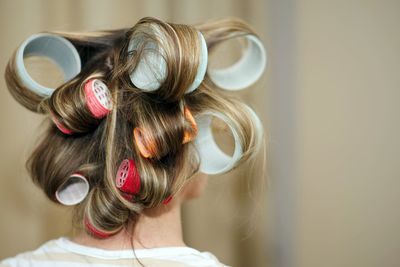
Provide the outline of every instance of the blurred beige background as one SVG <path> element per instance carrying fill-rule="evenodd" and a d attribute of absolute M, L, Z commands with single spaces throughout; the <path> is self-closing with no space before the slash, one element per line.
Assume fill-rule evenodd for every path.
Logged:
<path fill-rule="evenodd" d="M 340 0 L 330 1 L 295 0 L 289 1 L 267 1 L 268 24 L 266 37 L 270 40 L 269 92 L 268 96 L 271 139 L 270 153 L 271 179 L 268 201 L 273 210 L 269 210 L 267 218 L 273 217 L 273 230 L 268 229 L 268 234 L 272 233 L 274 264 L 280 266 L 317 267 L 353 267 L 400 266 L 400 212 L 398 206 L 400 202 L 400 110 L 398 102 L 400 98 L 400 1 Z"/>
<path fill-rule="evenodd" d="M 251 23 L 260 34 L 268 50 L 269 64 L 266 74 L 253 90 L 242 93 L 247 102 L 253 105 L 261 116 L 268 133 L 268 187 L 264 200 L 253 202 L 247 192 L 245 180 L 250 179 L 247 165 L 230 174 L 212 178 L 204 197 L 186 205 L 184 214 L 185 234 L 189 244 L 199 249 L 212 251 L 225 263 L 233 266 L 326 267 L 350 267 L 400 266 L 400 210 L 400 162 L 398 154 L 400 147 L 400 122 L 398 102 L 400 98 L 400 2 L 395 0 L 338 0 L 334 1 L 314 0 L 249 0 L 101 1 L 0 1 L 0 67 L 2 71 L 13 50 L 30 34 L 45 30 L 92 30 L 133 25 L 139 18 L 149 15 L 175 22 L 194 23 L 211 18 L 238 16 Z M 26 156 L 33 145 L 33 135 L 37 130 L 42 117 L 30 113 L 15 102 L 8 93 L 1 76 L 0 105 L 0 184 L 0 258 L 35 247 L 44 241 L 69 232 L 69 211 L 48 203 L 37 189 L 33 187 L 23 167 Z M 262 209 L 249 224 L 248 220 L 258 202 Z"/>

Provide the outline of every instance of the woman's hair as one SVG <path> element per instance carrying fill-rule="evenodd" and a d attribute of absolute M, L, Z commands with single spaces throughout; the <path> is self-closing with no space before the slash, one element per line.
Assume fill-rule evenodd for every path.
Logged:
<path fill-rule="evenodd" d="M 50 32 L 68 40 L 77 48 L 82 64 L 82 69 L 78 75 L 56 88 L 50 96 L 43 96 L 34 93 L 21 82 L 16 72 L 16 52 L 8 63 L 5 75 L 9 91 L 18 102 L 28 109 L 38 113 L 47 114 L 73 132 L 73 134 L 63 134 L 54 123 L 49 123 L 48 129 L 27 161 L 27 168 L 33 180 L 45 193 L 49 199 L 56 202 L 55 192 L 68 178 L 72 173 L 80 173 L 88 179 L 90 190 L 88 196 L 75 207 L 75 221 L 83 224 L 84 220 L 88 220 L 95 228 L 111 234 L 118 231 L 129 222 L 135 221 L 142 210 L 156 206 L 181 189 L 185 182 L 199 170 L 200 161 L 197 150 L 192 142 L 182 144 L 182 139 L 186 130 L 190 127 L 182 112 L 182 105 L 188 107 L 194 116 L 206 112 L 214 112 L 224 114 L 228 123 L 235 128 L 243 151 L 241 158 L 235 166 L 249 159 L 263 145 L 262 133 L 257 130 L 255 119 L 245 104 L 230 94 L 226 93 L 215 85 L 207 73 L 197 90 L 186 94 L 187 88 L 193 83 L 198 69 L 201 50 L 198 31 L 204 35 L 209 53 L 220 43 L 231 38 L 257 34 L 245 23 L 237 19 L 227 19 L 209 22 L 193 26 L 163 22 L 154 18 L 145 17 L 130 29 L 123 29 L 85 33 L 77 32 Z M 145 91 L 138 88 L 131 82 L 129 75 L 135 68 L 142 57 L 146 45 L 141 45 L 133 54 L 129 47 L 130 40 L 139 37 L 143 40 L 151 40 L 164 50 L 163 54 L 167 67 L 167 76 L 157 91 Z M 113 108 L 106 117 L 101 119 L 93 117 L 87 107 L 84 91 L 85 82 L 94 78 L 103 81 L 108 87 L 112 95 Z M 115 177 L 119 164 L 126 158 L 134 160 L 140 175 L 141 189 L 131 200 L 126 199 L 115 184 Z M 133 132 L 138 125 L 150 135 L 157 154 L 151 158 L 143 157 L 135 144 Z M 162 33 L 163 39 L 154 34 L 154 25 Z"/>

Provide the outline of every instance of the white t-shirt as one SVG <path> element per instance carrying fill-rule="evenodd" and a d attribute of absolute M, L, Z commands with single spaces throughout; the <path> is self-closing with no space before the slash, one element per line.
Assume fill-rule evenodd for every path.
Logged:
<path fill-rule="evenodd" d="M 146 249 L 124 250 L 107 250 L 85 246 L 73 242 L 64 236 L 57 239 L 48 241 L 36 250 L 19 254 L 17 256 L 0 261 L 0 267 L 51 267 L 81 267 L 94 266 L 98 267 L 125 266 L 140 267 L 138 260 L 146 267 L 190 267 L 194 266 L 211 267 L 217 267 L 226 266 L 219 262 L 217 258 L 212 254 L 208 252 L 201 252 L 195 249 L 187 247 L 170 247 Z"/>

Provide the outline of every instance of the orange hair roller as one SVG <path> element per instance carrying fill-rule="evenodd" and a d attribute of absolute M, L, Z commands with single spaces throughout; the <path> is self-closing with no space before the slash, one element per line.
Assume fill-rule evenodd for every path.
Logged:
<path fill-rule="evenodd" d="M 186 120 L 190 123 L 191 129 L 190 131 L 186 130 L 184 131 L 184 135 L 183 139 L 182 144 L 185 144 L 189 142 L 193 141 L 198 132 L 197 124 L 192 114 L 189 109 L 185 106 L 184 109 L 184 116 Z"/>
<path fill-rule="evenodd" d="M 144 158 L 153 158 L 156 153 L 156 146 L 153 140 L 149 140 L 149 138 L 146 138 L 146 131 L 139 127 L 135 127 L 133 132 L 136 145 L 139 150 L 141 154 Z M 186 120 L 190 123 L 190 130 L 185 130 L 183 138 L 182 143 L 183 144 L 193 141 L 198 132 L 197 124 L 192 114 L 189 109 L 185 105 L 184 110 L 184 116 Z"/>

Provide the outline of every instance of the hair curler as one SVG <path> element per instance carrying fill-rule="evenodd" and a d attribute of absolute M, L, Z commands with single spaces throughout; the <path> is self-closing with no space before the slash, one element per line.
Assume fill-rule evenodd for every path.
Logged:
<path fill-rule="evenodd" d="M 242 158 L 243 150 L 239 136 L 234 126 L 230 124 L 230 120 L 222 113 L 213 111 L 208 111 L 197 116 L 196 119 L 199 130 L 198 136 L 194 141 L 200 157 L 200 165 L 199 170 L 207 174 L 219 174 L 227 172 L 236 166 L 237 162 Z M 222 120 L 227 124 L 231 131 L 234 139 L 235 146 L 233 155 L 228 155 L 221 150 L 216 143 L 212 133 L 211 127 L 212 117 L 216 117 Z M 256 131 L 263 131 L 261 122 L 255 112 L 251 108 L 246 105 L 247 108 L 250 114 L 253 118 L 253 122 L 255 123 Z"/>
<path fill-rule="evenodd" d="M 95 118 L 100 119 L 106 116 L 112 109 L 113 103 L 111 94 L 106 84 L 104 84 L 101 80 L 97 79 L 91 79 L 85 83 L 84 89 L 87 107 L 91 113 Z"/>
<path fill-rule="evenodd" d="M 50 116 L 53 122 L 59 130 L 63 133 L 67 135 L 70 135 L 74 133 L 69 129 L 64 126 L 56 117 L 52 112 L 50 112 Z"/>
<path fill-rule="evenodd" d="M 56 199 L 62 204 L 68 206 L 75 205 L 83 201 L 87 195 L 89 191 L 89 184 L 87 180 L 82 174 L 74 173 L 58 188 L 55 194 Z"/>
<path fill-rule="evenodd" d="M 190 142 L 194 140 L 198 133 L 198 129 L 197 124 L 191 112 L 187 106 L 184 106 L 184 115 L 185 119 L 189 122 L 190 126 L 190 130 L 185 130 L 183 139 L 182 144 L 185 144 Z"/>
<path fill-rule="evenodd" d="M 143 54 L 137 65 L 130 75 L 130 79 L 135 86 L 145 91 L 154 91 L 160 88 L 160 87 L 165 80 L 167 75 L 167 65 L 165 59 L 164 51 L 153 42 L 151 40 L 145 44 Z M 197 89 L 203 80 L 207 69 L 208 59 L 208 51 L 206 42 L 201 32 L 198 32 L 200 43 L 201 41 L 201 49 L 199 63 L 196 76 L 193 82 L 189 87 L 185 93 L 189 93 Z M 144 39 L 139 38 L 135 38 L 130 41 L 128 52 L 136 51 Z M 155 27 L 153 27 L 155 33 L 162 39 L 163 37 L 162 33 Z"/>
<path fill-rule="evenodd" d="M 24 59 L 33 56 L 40 56 L 48 58 L 60 67 L 63 72 L 65 82 L 76 76 L 81 70 L 81 61 L 78 52 L 71 42 L 64 38 L 56 35 L 43 33 L 41 34 L 36 34 L 31 36 L 22 43 L 16 53 L 16 73 L 24 86 L 38 95 L 45 97 L 49 96 L 53 93 L 54 89 L 42 85 L 35 81 L 29 74 L 25 66 Z"/>
<path fill-rule="evenodd" d="M 91 235 L 100 239 L 104 239 L 109 237 L 115 233 L 113 233 L 105 232 L 100 230 L 96 228 L 92 225 L 86 215 L 84 218 L 84 224 L 86 228 L 86 229 Z"/>
<path fill-rule="evenodd" d="M 226 68 L 220 69 L 208 69 L 207 71 L 210 78 L 217 86 L 223 89 L 235 91 L 249 87 L 253 84 L 260 78 L 264 71 L 267 63 L 267 57 L 265 49 L 259 38 L 253 35 L 246 35 L 245 37 L 248 42 L 247 48 L 240 59 L 232 65 Z"/>
<path fill-rule="evenodd" d="M 91 79 L 86 82 L 84 86 L 84 93 L 85 97 L 86 105 L 91 115 L 95 118 L 100 119 L 104 117 L 111 111 L 113 106 L 112 97 L 110 92 L 107 86 L 101 80 L 97 79 Z M 69 129 L 62 123 L 61 123 L 53 113 L 50 113 L 52 120 L 59 130 L 65 134 L 69 135 L 73 134 L 73 131 Z"/>
<path fill-rule="evenodd" d="M 152 158 L 157 152 L 156 144 L 154 142 L 149 136 L 146 132 L 146 130 L 139 127 L 135 127 L 133 132 L 136 145 L 139 151 L 144 158 Z M 190 129 L 185 129 L 183 139 L 181 144 L 185 144 L 194 140 L 197 135 L 198 131 L 197 124 L 192 114 L 187 106 L 184 106 L 183 109 L 184 116 L 186 120 L 190 125 Z"/>
<path fill-rule="evenodd" d="M 154 142 L 148 139 L 145 131 L 141 128 L 137 127 L 135 127 L 133 132 L 134 136 L 134 140 L 139 151 L 141 155 L 145 158 L 149 158 L 153 157 L 156 153 L 156 148 Z"/>
<path fill-rule="evenodd" d="M 164 199 L 162 203 L 165 205 L 168 205 L 171 201 L 173 199 L 173 195 L 169 195 L 168 197 Z"/>
<path fill-rule="evenodd" d="M 186 93 L 189 93 L 193 91 L 198 88 L 203 80 L 207 70 L 208 60 L 208 50 L 206 41 L 204 37 L 200 31 L 198 33 L 200 38 L 201 44 L 201 50 L 200 55 L 199 64 L 196 76 L 193 82 L 189 88 L 188 88 Z"/>
<path fill-rule="evenodd" d="M 127 194 L 132 195 L 136 194 L 140 191 L 141 183 L 140 176 L 137 169 L 135 162 L 131 159 L 124 159 L 121 163 L 118 169 L 116 177 L 116 187 L 121 191 Z"/>

